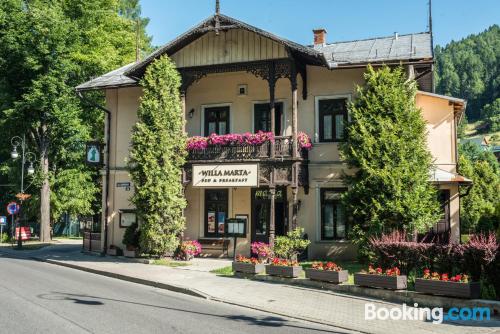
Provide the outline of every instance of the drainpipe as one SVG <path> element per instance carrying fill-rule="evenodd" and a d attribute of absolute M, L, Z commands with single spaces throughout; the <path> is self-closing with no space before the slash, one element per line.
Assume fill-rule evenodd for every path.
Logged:
<path fill-rule="evenodd" d="M 108 248 L 108 227 L 109 207 L 110 169 L 110 153 L 111 131 L 111 111 L 100 105 L 93 102 L 85 97 L 81 91 L 75 91 L 80 99 L 87 104 L 92 107 L 94 107 L 104 112 L 107 116 L 107 122 L 106 147 L 107 151 L 106 158 L 106 163 L 105 176 L 106 180 L 105 195 L 105 208 L 104 231 L 104 249 L 101 253 L 102 256 L 105 256 Z"/>

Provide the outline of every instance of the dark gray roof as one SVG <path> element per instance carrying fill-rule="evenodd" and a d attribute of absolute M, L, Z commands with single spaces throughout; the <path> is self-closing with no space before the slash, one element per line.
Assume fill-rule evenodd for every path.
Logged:
<path fill-rule="evenodd" d="M 407 61 L 412 60 L 432 59 L 433 55 L 432 50 L 431 33 L 417 33 L 411 34 L 378 38 L 333 43 L 322 46 L 314 46 L 314 49 L 324 54 L 330 68 L 340 67 L 341 66 L 379 62 L 399 61 L 403 60 Z"/>
<path fill-rule="evenodd" d="M 136 80 L 125 75 L 125 72 L 132 67 L 136 63 L 131 63 L 124 66 L 103 75 L 81 84 L 76 87 L 76 91 L 82 91 L 99 89 L 116 87 L 133 86 L 137 85 L 137 80 Z"/>
<path fill-rule="evenodd" d="M 363 66 L 369 63 L 381 62 L 418 61 L 424 60 L 433 61 L 431 33 L 420 33 L 379 38 L 333 43 L 322 46 L 305 46 L 280 37 L 233 18 L 219 14 L 210 17 L 164 46 L 159 48 L 143 60 L 136 63 L 132 63 L 75 87 L 78 91 L 137 85 L 139 79 L 143 74 L 147 66 L 155 59 L 164 54 L 171 55 L 209 31 L 213 31 L 218 24 L 220 30 L 237 29 L 243 29 L 254 32 L 282 44 L 296 57 L 308 64 L 330 68 L 336 68 L 354 66 Z"/>

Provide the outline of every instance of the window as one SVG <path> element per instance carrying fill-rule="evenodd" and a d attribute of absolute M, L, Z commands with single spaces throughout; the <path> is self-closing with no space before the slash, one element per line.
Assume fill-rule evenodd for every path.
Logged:
<path fill-rule="evenodd" d="M 271 118 L 270 107 L 269 103 L 260 103 L 254 105 L 254 131 L 255 133 L 259 131 L 269 132 L 271 127 Z M 277 102 L 275 105 L 275 128 L 274 134 L 279 136 L 281 134 L 283 111 L 283 103 Z"/>
<path fill-rule="evenodd" d="M 125 209 L 121 209 L 123 210 L 119 210 L 119 224 L 120 228 L 125 228 L 133 224 L 133 223 L 137 223 L 137 219 L 136 212 L 135 210 Z"/>
<path fill-rule="evenodd" d="M 339 98 L 337 99 L 322 99 L 318 101 L 319 131 L 319 142 L 334 142 L 343 141 L 345 138 L 345 125 L 347 122 L 347 98 Z"/>
<path fill-rule="evenodd" d="M 228 216 L 228 189 L 205 189 L 205 237 L 220 237 L 224 236 L 225 228 L 225 222 Z"/>
<path fill-rule="evenodd" d="M 207 137 L 213 133 L 221 135 L 228 134 L 230 130 L 229 127 L 229 113 L 230 109 L 229 106 L 223 106 L 219 107 L 208 107 L 204 109 L 204 132 Z"/>
<path fill-rule="evenodd" d="M 329 188 L 325 188 L 320 190 L 321 204 L 321 240 L 345 239 L 347 236 L 347 227 L 344 207 L 340 200 L 340 195 L 347 189 Z"/>

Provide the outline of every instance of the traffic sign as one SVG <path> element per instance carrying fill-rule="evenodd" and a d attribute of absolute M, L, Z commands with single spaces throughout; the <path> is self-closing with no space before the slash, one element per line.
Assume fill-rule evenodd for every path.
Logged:
<path fill-rule="evenodd" d="M 19 205 L 15 202 L 10 202 L 7 206 L 7 212 L 11 215 L 17 214 L 19 211 Z"/>
<path fill-rule="evenodd" d="M 4 226 L 7 225 L 7 217 L 5 216 L 0 216 L 0 226 Z"/>

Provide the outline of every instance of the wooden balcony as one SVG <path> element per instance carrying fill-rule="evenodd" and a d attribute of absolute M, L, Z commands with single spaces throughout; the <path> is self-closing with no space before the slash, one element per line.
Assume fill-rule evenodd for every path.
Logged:
<path fill-rule="evenodd" d="M 277 160 L 282 161 L 287 160 L 305 160 L 307 153 L 300 149 L 299 148 L 295 159 L 293 157 L 293 141 L 291 136 L 276 136 L 274 142 L 269 142 L 259 145 L 249 145 L 243 144 L 239 145 L 217 146 L 210 146 L 204 149 L 190 151 L 187 159 L 189 163 L 200 162 L 223 162 L 254 161 Z"/>

